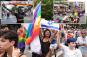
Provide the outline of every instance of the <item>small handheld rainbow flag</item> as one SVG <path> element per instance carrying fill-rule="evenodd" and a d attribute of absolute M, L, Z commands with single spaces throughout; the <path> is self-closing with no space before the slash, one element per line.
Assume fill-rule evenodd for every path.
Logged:
<path fill-rule="evenodd" d="M 27 32 L 28 35 L 27 36 L 26 43 L 27 45 L 31 43 L 34 39 L 35 37 L 39 35 L 40 30 L 40 26 L 41 16 L 41 1 L 36 7 L 34 13 L 33 23 L 30 29 L 28 29 L 28 34 Z M 30 32 L 30 36 L 29 34 Z"/>
<path fill-rule="evenodd" d="M 18 34 L 18 48 L 22 48 L 25 47 L 25 38 L 26 32 L 24 31 L 26 31 L 24 27 L 20 27 L 22 28 L 19 28 L 17 32 Z"/>

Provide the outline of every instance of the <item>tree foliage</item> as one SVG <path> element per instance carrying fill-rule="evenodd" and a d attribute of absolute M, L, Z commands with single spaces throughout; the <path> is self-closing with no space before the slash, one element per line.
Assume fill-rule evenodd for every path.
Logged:
<path fill-rule="evenodd" d="M 41 17 L 46 19 L 47 20 L 52 20 L 53 18 L 53 0 L 45 0 L 42 2 L 41 9 Z"/>

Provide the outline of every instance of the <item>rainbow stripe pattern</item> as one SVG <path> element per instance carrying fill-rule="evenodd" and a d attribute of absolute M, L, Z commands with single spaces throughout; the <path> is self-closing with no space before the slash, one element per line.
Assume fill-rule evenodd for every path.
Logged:
<path fill-rule="evenodd" d="M 40 31 L 40 27 L 41 15 L 41 1 L 36 7 L 34 11 L 34 16 L 32 25 L 30 26 L 29 27 L 27 32 L 26 41 L 25 40 L 26 45 L 29 45 L 36 37 L 37 36 L 39 35 Z"/>

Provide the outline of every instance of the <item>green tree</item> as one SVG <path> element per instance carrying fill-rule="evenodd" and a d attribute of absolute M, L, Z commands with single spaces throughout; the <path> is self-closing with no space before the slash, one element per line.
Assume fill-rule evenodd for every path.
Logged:
<path fill-rule="evenodd" d="M 45 0 L 42 2 L 41 9 L 41 17 L 46 19 L 47 20 L 52 20 L 53 18 L 53 0 Z"/>

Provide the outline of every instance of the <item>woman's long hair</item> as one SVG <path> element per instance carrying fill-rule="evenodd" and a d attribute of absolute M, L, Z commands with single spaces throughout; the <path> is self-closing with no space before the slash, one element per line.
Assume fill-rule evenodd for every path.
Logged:
<path fill-rule="evenodd" d="M 49 37 L 50 39 L 51 35 L 51 31 L 48 29 L 46 29 L 43 34 L 44 35 L 43 38 L 47 37 L 45 35 L 45 34 L 48 30 L 50 34 Z"/>

